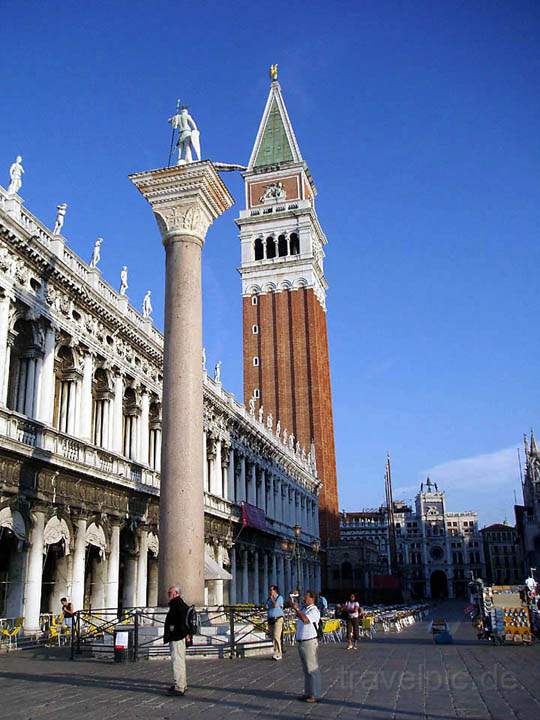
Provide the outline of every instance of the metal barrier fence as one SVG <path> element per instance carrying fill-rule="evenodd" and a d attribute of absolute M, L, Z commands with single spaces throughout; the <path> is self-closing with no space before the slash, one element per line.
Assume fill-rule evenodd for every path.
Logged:
<path fill-rule="evenodd" d="M 97 610 L 81 610 L 74 614 L 69 638 L 71 659 L 89 650 L 95 655 L 114 655 L 116 642 L 119 633 L 126 633 L 128 640 L 125 654 L 130 661 L 169 654 L 168 646 L 163 645 L 164 624 L 167 610 L 158 608 L 128 608 L 119 613 L 114 609 L 105 608 Z M 268 627 L 265 608 L 250 605 L 242 606 L 237 606 L 197 609 L 200 622 L 199 632 L 193 637 L 194 643 L 187 651 L 189 655 L 216 655 L 220 657 L 241 657 L 250 652 L 271 649 L 272 643 L 268 637 Z"/>

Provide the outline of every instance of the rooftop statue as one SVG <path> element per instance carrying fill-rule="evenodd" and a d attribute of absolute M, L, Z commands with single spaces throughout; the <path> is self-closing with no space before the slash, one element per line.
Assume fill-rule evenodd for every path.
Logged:
<path fill-rule="evenodd" d="M 94 247 L 90 264 L 90 268 L 96 268 L 100 260 L 100 249 L 103 239 L 101 238 L 97 238 Z"/>
<path fill-rule="evenodd" d="M 128 288 L 128 266 L 123 266 L 120 274 L 121 284 L 119 292 L 121 296 L 125 296 Z"/>
<path fill-rule="evenodd" d="M 143 300 L 142 313 L 144 318 L 146 319 L 150 318 L 151 314 L 152 314 L 153 310 L 151 302 L 151 292 L 152 291 L 148 290 L 145 295 Z"/>
<path fill-rule="evenodd" d="M 15 162 L 11 165 L 9 173 L 10 175 L 10 183 L 7 190 L 8 194 L 17 194 L 20 189 L 22 185 L 22 174 L 24 174 L 24 170 L 22 166 L 22 156 L 17 156 Z"/>
<path fill-rule="evenodd" d="M 200 144 L 200 133 L 194 120 L 189 114 L 187 106 L 183 106 L 178 112 L 168 120 L 174 130 L 178 130 L 178 136 L 176 146 L 178 149 L 178 156 L 177 165 L 180 165 L 194 162 L 193 157 L 192 148 L 196 156 L 196 160 L 200 161 L 201 157 Z"/>
<path fill-rule="evenodd" d="M 274 64 L 270 66 L 269 71 L 269 75 L 271 80 L 273 81 L 277 81 L 278 77 L 278 64 Z"/>
<path fill-rule="evenodd" d="M 221 382 L 221 365 L 222 365 L 221 361 L 217 361 L 215 366 L 214 375 L 214 380 L 217 384 Z"/>
<path fill-rule="evenodd" d="M 65 218 L 67 207 L 67 203 L 62 203 L 57 206 L 57 213 L 54 227 L 53 231 L 53 235 L 59 235 L 63 226 Z"/>

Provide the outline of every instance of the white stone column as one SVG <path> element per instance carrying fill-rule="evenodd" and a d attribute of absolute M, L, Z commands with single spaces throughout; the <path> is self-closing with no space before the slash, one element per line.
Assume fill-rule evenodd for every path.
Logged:
<path fill-rule="evenodd" d="M 235 491 L 235 450 L 231 447 L 229 454 L 229 464 L 227 470 L 227 484 L 228 488 L 227 499 L 232 502 L 236 502 Z"/>
<path fill-rule="evenodd" d="M 237 602 L 237 579 L 236 556 L 236 549 L 234 546 L 229 549 L 230 565 L 230 572 L 232 576 L 229 586 L 229 604 L 234 606 Z"/>
<path fill-rule="evenodd" d="M 248 550 L 244 548 L 242 551 L 242 593 L 241 602 L 245 603 L 249 601 L 249 587 L 248 564 Z"/>
<path fill-rule="evenodd" d="M 260 596 L 260 601 L 262 605 L 267 597 L 266 593 L 268 592 L 269 585 L 268 562 L 268 553 L 264 551 L 263 558 L 263 585 L 261 589 Z"/>
<path fill-rule="evenodd" d="M 285 560 L 284 583 L 284 593 L 288 593 L 293 590 L 291 570 L 291 561 L 290 557 L 286 557 Z"/>
<path fill-rule="evenodd" d="M 262 510 L 267 514 L 267 499 L 266 476 L 266 472 L 264 468 L 261 468 L 260 473 L 260 501 L 259 505 Z"/>
<path fill-rule="evenodd" d="M 9 371 L 10 349 L 8 344 L 9 322 L 9 316 L 11 301 L 11 296 L 3 289 L 0 293 L 0 406 L 6 406 Z"/>
<path fill-rule="evenodd" d="M 28 365 L 26 385 L 26 389 L 24 409 L 24 413 L 29 417 L 34 417 L 34 409 L 35 387 L 36 378 L 35 374 L 36 366 L 36 358 L 30 358 L 28 361 Z"/>
<path fill-rule="evenodd" d="M 260 599 L 260 593 L 259 570 L 259 552 L 256 548 L 254 551 L 254 561 L 253 584 L 253 602 L 259 605 Z"/>
<path fill-rule="evenodd" d="M 117 524 L 112 524 L 111 533 L 110 550 L 108 560 L 108 568 L 106 597 L 105 604 L 108 609 L 117 610 L 118 606 L 119 582 L 120 543 L 120 526 Z"/>
<path fill-rule="evenodd" d="M 24 629 L 25 633 L 36 633 L 40 631 L 40 623 L 39 623 L 41 599 L 44 538 L 45 514 L 39 510 L 33 513 L 33 523 L 30 536 L 30 547 L 28 555 L 28 561 L 25 587 L 24 610 Z"/>
<path fill-rule="evenodd" d="M 46 330 L 44 348 L 44 354 L 40 368 L 39 379 L 37 419 L 46 424 L 52 425 L 54 408 L 55 376 L 54 371 L 54 358 L 56 337 L 56 333 L 54 327 L 50 327 Z"/>
<path fill-rule="evenodd" d="M 89 352 L 84 355 L 82 363 L 82 371 L 83 373 L 80 390 L 81 394 L 80 401 L 80 417 L 79 434 L 82 439 L 90 442 L 92 435 L 92 383 L 94 368 L 93 353 Z"/>
<path fill-rule="evenodd" d="M 270 580 L 270 584 L 275 584 L 279 586 L 278 580 L 277 561 L 277 557 L 275 551 L 272 551 L 271 561 Z"/>
<path fill-rule="evenodd" d="M 72 570 L 72 585 L 71 600 L 74 610 L 79 610 L 83 609 L 84 597 L 85 571 L 86 547 L 86 538 L 87 520 L 84 518 L 79 518 L 76 523 L 76 532 Z"/>
<path fill-rule="evenodd" d="M 150 430 L 149 425 L 149 409 L 150 403 L 148 393 L 143 389 L 141 399 L 141 414 L 139 420 L 138 462 L 145 465 L 149 465 L 149 434 Z"/>
<path fill-rule="evenodd" d="M 274 476 L 272 472 L 269 472 L 268 485 L 268 499 L 267 516 L 272 519 L 275 519 L 275 515 L 274 480 Z"/>
<path fill-rule="evenodd" d="M 135 174 L 129 177 L 151 205 L 158 223 L 166 253 L 166 266 L 163 370 L 163 437 L 160 504 L 159 603 L 166 606 L 168 586 L 181 579 L 185 598 L 198 605 L 204 601 L 204 506 L 202 458 L 203 394 L 201 371 L 202 343 L 202 313 L 201 262 L 202 248 L 209 225 L 232 205 L 233 199 L 211 162 L 204 161 Z M 186 554 L 184 542 L 179 542 L 179 538 L 189 539 L 190 552 Z"/>
<path fill-rule="evenodd" d="M 110 424 L 112 432 L 111 442 L 110 446 L 113 451 L 119 454 L 123 454 L 123 406 L 124 386 L 122 373 L 119 373 L 114 376 L 113 422 Z"/>
<path fill-rule="evenodd" d="M 285 571 L 285 560 L 284 556 L 281 552 L 278 559 L 278 572 L 277 583 L 279 588 L 282 595 L 286 595 L 285 594 L 287 590 L 286 586 Z"/>
<path fill-rule="evenodd" d="M 210 481 L 210 490 L 213 495 L 221 496 L 221 477 L 222 473 L 221 460 L 221 441 L 216 439 L 215 442 L 215 451 L 212 466 L 212 475 Z"/>
<path fill-rule="evenodd" d="M 238 502 L 247 501 L 247 484 L 246 459 L 245 455 L 241 455 L 240 462 L 241 471 L 240 474 L 238 492 Z"/>
<path fill-rule="evenodd" d="M 222 444 L 221 459 L 221 485 L 220 496 L 227 500 L 230 498 L 229 489 L 229 478 L 230 456 L 230 450 L 228 446 Z"/>
<path fill-rule="evenodd" d="M 139 553 L 137 563 L 137 580 L 136 605 L 142 607 L 146 607 L 147 603 L 147 588 L 148 566 L 148 532 L 143 529 L 139 529 Z"/>
<path fill-rule="evenodd" d="M 148 606 L 153 608 L 157 606 L 158 602 L 158 563 L 157 559 L 150 555 L 149 559 L 148 580 Z"/>
<path fill-rule="evenodd" d="M 208 471 L 209 473 L 208 464 L 208 435 L 206 431 L 203 431 L 202 454 L 203 481 L 203 487 L 204 491 L 208 491 L 210 485 Z"/>
<path fill-rule="evenodd" d="M 217 606 L 222 606 L 224 601 L 224 580 L 215 580 L 215 602 Z M 223 567 L 224 553 L 224 549 L 222 545 L 218 545 L 216 548 L 215 558 L 220 567 Z"/>
<path fill-rule="evenodd" d="M 248 500 L 252 505 L 257 506 L 257 466 L 254 460 L 251 464 L 251 469 L 250 486 L 251 494 Z"/>

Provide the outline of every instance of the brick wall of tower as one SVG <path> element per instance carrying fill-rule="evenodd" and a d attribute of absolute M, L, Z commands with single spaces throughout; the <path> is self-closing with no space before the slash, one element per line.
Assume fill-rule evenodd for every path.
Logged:
<path fill-rule="evenodd" d="M 326 315 L 312 289 L 303 288 L 298 290 L 258 295 L 258 304 L 254 306 L 249 297 L 244 297 L 244 393 L 246 406 L 255 388 L 259 388 L 261 397 L 256 409 L 262 402 L 265 416 L 272 412 L 275 424 L 280 418 L 282 431 L 287 428 L 308 452 L 312 438 L 315 443 L 318 474 L 323 484 L 319 500 L 321 539 L 338 539 L 339 534 L 338 503 L 328 346 L 326 328 Z M 253 368 L 253 355 L 259 355 L 260 367 Z M 251 334 L 253 323 L 259 326 L 259 336 Z"/>

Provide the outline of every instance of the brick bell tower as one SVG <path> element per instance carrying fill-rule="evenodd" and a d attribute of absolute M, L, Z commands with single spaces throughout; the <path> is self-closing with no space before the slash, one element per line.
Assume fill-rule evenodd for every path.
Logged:
<path fill-rule="evenodd" d="M 321 540 L 325 542 L 339 539 L 339 518 L 329 357 L 326 321 L 326 281 L 323 270 L 324 248 L 327 241 L 316 214 L 315 202 L 316 188 L 299 148 L 285 105 L 275 69 L 273 69 L 271 87 L 247 169 L 244 174 L 246 206 L 236 221 L 240 231 L 243 316 L 244 401 L 247 407 L 253 397 L 257 411 L 263 405 L 265 418 L 271 412 L 275 428 L 279 419 L 282 435 L 285 429 L 309 452 L 312 442 L 315 446 L 317 470 L 323 485 L 319 499 Z"/>

